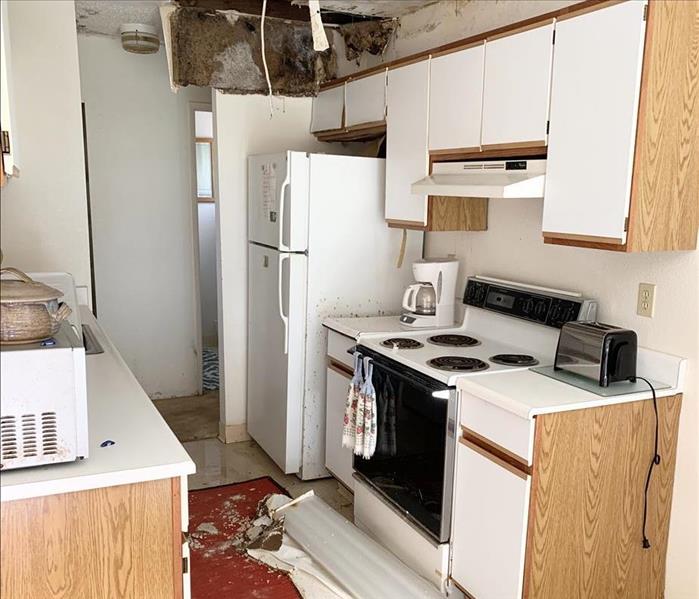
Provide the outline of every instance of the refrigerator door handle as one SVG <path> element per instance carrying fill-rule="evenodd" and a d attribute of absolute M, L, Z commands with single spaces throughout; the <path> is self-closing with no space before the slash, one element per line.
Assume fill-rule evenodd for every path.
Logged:
<path fill-rule="evenodd" d="M 279 228 L 279 236 L 278 247 L 280 251 L 289 251 L 289 247 L 284 244 L 284 225 L 285 203 L 286 190 L 290 183 L 290 175 L 288 171 L 289 167 L 287 165 L 287 170 L 286 177 L 280 188 L 279 215 L 279 220 L 278 224 Z"/>
<path fill-rule="evenodd" d="M 279 314 L 284 325 L 284 355 L 288 354 L 288 316 L 284 314 L 283 303 L 283 264 L 285 260 L 289 260 L 290 256 L 287 254 L 279 254 L 278 263 L 278 304 Z"/>

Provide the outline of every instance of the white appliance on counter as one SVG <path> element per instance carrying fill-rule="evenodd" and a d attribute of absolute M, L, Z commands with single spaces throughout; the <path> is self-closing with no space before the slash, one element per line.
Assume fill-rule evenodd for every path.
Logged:
<path fill-rule="evenodd" d="M 63 292 L 63 299 L 73 311 L 68 320 L 64 321 L 54 337 L 43 342 L 0 346 L 0 468 L 4 470 L 72 461 L 88 457 L 88 428 L 85 351 L 73 279 L 68 273 L 30 273 L 34 280 L 47 283 Z"/>
<path fill-rule="evenodd" d="M 449 327 L 454 325 L 456 285 L 459 262 L 452 258 L 430 258 L 414 262 L 412 266 L 413 275 L 417 283 L 410 285 L 405 291 L 403 298 L 402 306 L 405 311 L 400 317 L 400 323 L 408 327 L 423 328 Z"/>
<path fill-rule="evenodd" d="M 248 218 L 249 249 L 248 276 L 248 361 L 247 432 L 286 473 L 296 473 L 305 480 L 329 475 L 324 467 L 325 439 L 325 337 L 321 324 L 324 317 L 399 312 L 402 293 L 411 278 L 410 264 L 421 256 L 423 233 L 408 231 L 403 266 L 396 268 L 403 231 L 387 228 L 384 219 L 385 160 L 381 159 L 287 152 L 249 157 Z"/>

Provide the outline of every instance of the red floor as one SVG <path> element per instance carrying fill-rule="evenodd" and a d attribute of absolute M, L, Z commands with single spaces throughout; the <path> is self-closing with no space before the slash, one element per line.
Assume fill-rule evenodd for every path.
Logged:
<path fill-rule="evenodd" d="M 300 595 L 287 575 L 271 569 L 240 552 L 232 543 L 242 534 L 254 517 L 259 501 L 271 493 L 287 493 L 268 476 L 250 481 L 189 492 L 189 519 L 191 566 L 191 579 L 192 599 L 228 598 L 243 599 L 298 599 Z"/>

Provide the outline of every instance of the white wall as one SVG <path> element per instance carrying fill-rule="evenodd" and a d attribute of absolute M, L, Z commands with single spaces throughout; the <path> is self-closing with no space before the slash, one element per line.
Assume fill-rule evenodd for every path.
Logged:
<path fill-rule="evenodd" d="M 78 285 L 90 286 L 90 264 L 85 176 L 83 152 L 80 87 L 74 5 L 73 1 L 9 1 L 8 6 L 15 120 L 20 177 L 11 179 L 3 190 L 0 205 L 0 232 L 4 257 L 3 264 L 29 271 L 67 271 L 72 273 Z"/>
<path fill-rule="evenodd" d="M 344 43 L 338 32 L 333 33 L 333 44 L 337 50 L 339 75 L 343 76 L 356 71 L 423 51 L 519 21 L 563 8 L 582 0 L 443 0 L 400 18 L 400 26 L 393 39 L 389 44 L 383 56 L 373 56 L 366 53 L 362 56 L 358 65 L 356 61 L 347 62 L 344 52 Z"/>
<path fill-rule="evenodd" d="M 208 89 L 186 88 L 175 94 L 170 91 L 165 53 L 162 49 L 155 55 L 126 54 L 115 37 L 79 35 L 79 45 L 83 100 L 86 106 L 93 231 L 96 297 L 98 317 L 141 384 L 151 397 L 167 397 L 194 394 L 199 390 L 198 308 L 195 284 L 194 235 L 195 202 L 193 190 L 192 131 L 190 102 L 211 102 Z"/>
<path fill-rule="evenodd" d="M 201 331 L 204 347 L 216 346 L 218 334 L 216 255 L 216 212 L 215 203 L 198 203 L 199 261 L 199 278 L 201 317 Z"/>
<path fill-rule="evenodd" d="M 228 95 L 216 92 L 214 96 L 214 128 L 217 150 L 217 195 L 220 267 L 219 280 L 219 346 L 222 352 L 221 369 L 222 382 L 220 399 L 222 420 L 221 436 L 229 442 L 246 439 L 245 424 L 246 418 L 247 282 L 247 156 L 253 154 L 291 150 L 332 152 L 332 146 L 317 141 L 309 132 L 312 101 L 308 98 L 275 99 L 274 117 L 270 119 L 268 99 L 264 96 L 244 96 Z"/>

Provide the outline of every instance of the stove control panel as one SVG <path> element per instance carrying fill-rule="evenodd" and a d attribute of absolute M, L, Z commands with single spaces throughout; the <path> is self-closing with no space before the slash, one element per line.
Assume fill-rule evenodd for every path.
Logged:
<path fill-rule="evenodd" d="M 596 314 L 597 302 L 593 300 L 551 292 L 537 288 L 528 289 L 525 284 L 506 284 L 481 278 L 470 277 L 467 281 L 463 303 L 470 305 L 557 328 L 561 328 L 564 323 L 575 320 L 595 320 Z"/>

